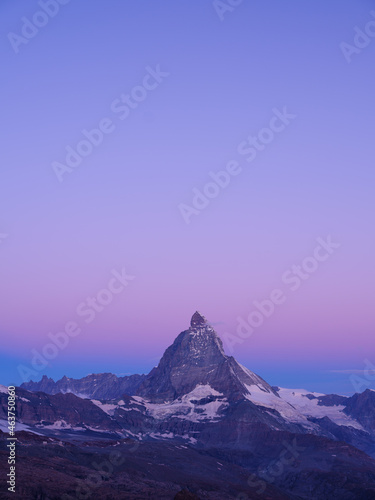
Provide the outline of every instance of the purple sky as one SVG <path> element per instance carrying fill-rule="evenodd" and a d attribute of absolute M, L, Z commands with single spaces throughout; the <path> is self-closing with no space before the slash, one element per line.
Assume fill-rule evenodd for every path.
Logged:
<path fill-rule="evenodd" d="M 26 42 L 19 41 L 26 18 L 43 23 L 38 2 L 5 0 L 0 4 L 1 55 L 4 72 L 1 95 L 4 124 L 0 194 L 1 383 L 20 382 L 18 365 L 30 366 L 32 348 L 40 352 L 50 341 L 47 334 L 61 331 L 66 323 L 74 320 L 82 330 L 35 376 L 78 376 L 105 371 L 120 373 L 148 372 L 180 331 L 188 327 L 191 315 L 198 308 L 215 326 L 220 336 L 235 335 L 239 317 L 246 319 L 254 309 L 253 301 L 267 299 L 275 288 L 281 290 L 286 298 L 249 338 L 233 346 L 232 355 L 273 384 L 332 392 L 354 393 L 347 371 L 362 371 L 366 358 L 375 364 L 374 316 L 373 312 L 374 252 L 374 73 L 375 37 L 346 61 L 340 43 L 353 43 L 356 26 L 363 29 L 371 19 L 372 1 L 246 1 L 219 17 L 211 1 L 180 2 L 124 1 L 71 2 L 60 6 L 58 12 Z M 192 206 L 194 188 L 202 191 L 212 179 L 209 173 L 223 171 L 232 160 L 240 170 L 204 209 L 191 215 L 187 225 L 181 213 L 181 204 Z M 318 239 L 329 236 L 339 245 L 294 292 L 285 281 L 285 272 L 314 254 Z M 81 130 L 93 130 L 105 121 L 110 131 L 81 163 L 59 179 L 52 165 L 66 164 L 66 146 L 74 147 L 85 138 Z M 99 292 L 101 301 L 110 301 L 88 324 L 76 309 Z M 266 132 L 260 132 L 284 106 L 295 117 L 269 140 Z M 110 300 L 108 293 L 102 291 L 123 267 L 134 279 Z M 257 137 L 259 132 L 267 140 L 250 163 L 241 152 L 249 136 Z"/>

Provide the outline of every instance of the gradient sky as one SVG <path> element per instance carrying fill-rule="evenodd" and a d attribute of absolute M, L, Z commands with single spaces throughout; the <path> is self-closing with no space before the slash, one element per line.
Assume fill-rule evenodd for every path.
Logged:
<path fill-rule="evenodd" d="M 0 240 L 0 319 L 1 349 L 0 382 L 20 384 L 18 365 L 30 366 L 32 348 L 42 352 L 50 332 L 57 333 L 70 321 L 78 322 L 83 331 L 40 372 L 56 378 L 104 371 L 124 374 L 149 371 L 178 333 L 188 327 L 191 315 L 198 308 L 215 326 L 220 336 L 235 332 L 239 315 L 245 318 L 254 309 L 253 301 L 265 299 L 274 288 L 282 288 L 288 298 L 254 334 L 234 349 L 233 355 L 272 384 L 328 392 L 353 393 L 348 373 L 362 370 L 366 358 L 375 364 L 373 285 L 375 281 L 373 217 L 374 209 L 374 71 L 375 37 L 347 63 L 340 47 L 342 41 L 353 44 L 355 26 L 363 28 L 370 19 L 374 2 L 340 0 L 305 2 L 297 0 L 244 2 L 219 18 L 212 1 L 70 1 L 15 54 L 7 35 L 11 32 L 21 35 L 24 16 L 30 20 L 40 8 L 37 2 L 2 0 L 0 7 L 2 78 L 1 105 L 4 126 L 0 186 L 0 233 L 9 235 Z M 209 172 L 222 170 L 230 160 L 237 160 L 243 171 L 187 226 L 177 206 L 182 203 L 191 204 L 193 188 L 201 189 L 210 181 Z M 51 166 L 54 161 L 64 162 L 66 145 L 74 147 L 83 138 L 82 129 L 93 129 L 108 116 L 115 128 L 60 184 Z M 313 254 L 317 238 L 329 236 L 341 245 L 296 292 L 289 291 L 280 278 L 291 266 Z M 250 164 L 236 151 L 239 144 L 269 124 L 274 108 L 284 108 L 297 116 Z M 135 277 L 89 325 L 76 314 L 77 305 L 107 286 L 113 269 L 122 270 Z M 111 108 L 112 102 L 141 83 L 148 67 L 170 73 L 123 121 Z"/>

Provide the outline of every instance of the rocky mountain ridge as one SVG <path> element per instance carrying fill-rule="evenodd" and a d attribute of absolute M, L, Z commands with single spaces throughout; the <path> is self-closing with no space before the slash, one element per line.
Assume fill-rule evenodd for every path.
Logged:
<path fill-rule="evenodd" d="M 167 348 L 158 365 L 149 374 L 120 377 L 110 374 L 90 375 L 79 380 L 65 377 L 56 383 L 45 377 L 38 383 L 30 382 L 16 389 L 18 417 L 16 431 L 25 433 L 32 441 L 37 435 L 63 443 L 98 442 L 102 443 L 131 441 L 134 447 L 164 443 L 174 456 L 174 448 L 200 450 L 199 453 L 214 455 L 224 467 L 241 467 L 251 472 L 251 476 L 267 486 L 267 494 L 255 496 L 257 490 L 249 489 L 248 498 L 272 498 L 268 494 L 275 488 L 273 498 L 320 499 L 343 498 L 350 500 L 375 498 L 375 391 L 368 390 L 350 397 L 313 393 L 302 390 L 273 387 L 224 352 L 221 340 L 202 314 L 196 312 L 191 319 L 190 327 L 179 334 L 171 346 Z M 286 448 L 295 457 L 290 464 L 283 464 L 284 472 L 281 477 L 270 474 L 270 466 L 278 467 Z M 0 386 L 0 429 L 6 430 L 6 389 Z M 310 489 L 306 490 L 306 479 Z"/>
<path fill-rule="evenodd" d="M 100 374 L 91 374 L 79 379 L 69 378 L 65 376 L 56 382 L 51 378 L 44 375 L 38 383 L 32 381 L 23 383 L 21 387 L 34 392 L 39 391 L 50 394 L 65 393 L 71 393 L 84 398 L 94 398 L 109 399 L 119 397 L 124 393 L 131 395 L 135 394 L 140 384 L 142 383 L 146 376 L 136 374 L 128 376 L 118 377 L 111 373 L 102 373 Z"/>

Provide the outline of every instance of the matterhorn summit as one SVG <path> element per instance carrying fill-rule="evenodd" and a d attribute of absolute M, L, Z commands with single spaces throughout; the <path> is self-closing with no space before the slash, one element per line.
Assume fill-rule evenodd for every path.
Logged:
<path fill-rule="evenodd" d="M 205 327 L 207 324 L 208 323 L 206 318 L 198 311 L 196 311 L 193 315 L 191 319 L 190 325 L 191 325 L 190 329 L 197 329 L 195 328 Z"/>
<path fill-rule="evenodd" d="M 154 402 L 172 401 L 189 393 L 198 385 L 208 385 L 213 389 L 220 392 L 230 399 L 239 399 L 249 392 L 248 386 L 256 385 L 259 390 L 269 393 L 274 393 L 273 389 L 260 377 L 243 367 L 232 357 L 225 354 L 221 340 L 215 331 L 200 312 L 196 311 L 191 318 L 189 329 L 180 333 L 171 346 L 167 348 L 158 366 L 151 371 L 138 389 L 137 394 Z"/>

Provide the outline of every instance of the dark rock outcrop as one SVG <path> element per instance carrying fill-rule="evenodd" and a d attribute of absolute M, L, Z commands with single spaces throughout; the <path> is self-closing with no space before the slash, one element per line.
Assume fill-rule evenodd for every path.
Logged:
<path fill-rule="evenodd" d="M 349 415 L 355 418 L 365 429 L 375 433 L 375 391 L 368 389 L 367 388 L 364 392 L 355 394 L 351 397 L 347 399 L 344 412 Z"/>

